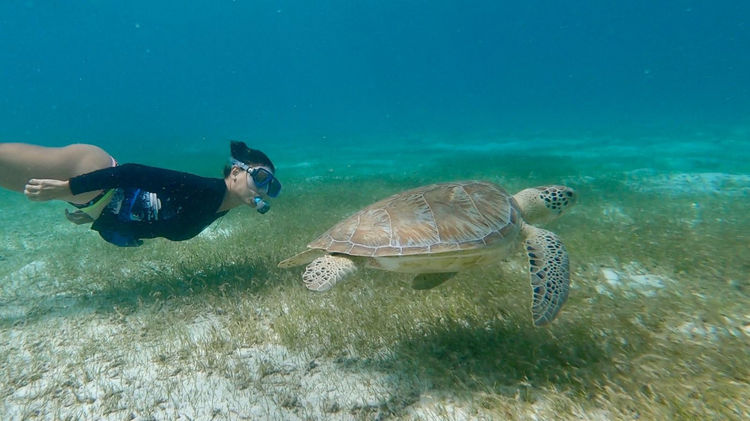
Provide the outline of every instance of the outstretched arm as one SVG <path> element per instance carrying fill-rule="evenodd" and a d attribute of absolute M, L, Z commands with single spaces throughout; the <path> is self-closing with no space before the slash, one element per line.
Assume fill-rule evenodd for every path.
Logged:
<path fill-rule="evenodd" d="M 27 182 L 23 193 L 31 200 L 37 201 L 60 200 L 67 200 L 75 194 L 104 189 L 129 187 L 140 188 L 157 193 L 161 191 L 178 188 L 189 189 L 191 185 L 200 184 L 201 177 L 186 173 L 135 164 L 125 164 L 120 166 L 102 169 L 78 176 L 65 181 L 52 179 L 32 179 Z"/>
<path fill-rule="evenodd" d="M 115 188 L 139 188 L 156 193 L 178 189 L 190 191 L 191 186 L 202 185 L 201 177 L 187 173 L 131 163 L 95 171 L 69 179 L 69 188 L 71 192 L 76 194 L 96 190 Z"/>

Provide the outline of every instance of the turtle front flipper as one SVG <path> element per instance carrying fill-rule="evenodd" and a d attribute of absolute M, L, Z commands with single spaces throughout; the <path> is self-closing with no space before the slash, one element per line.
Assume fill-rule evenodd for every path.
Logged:
<path fill-rule="evenodd" d="M 530 277 L 533 297 L 532 304 L 532 313 L 534 324 L 540 326 L 552 321 L 568 297 L 569 283 L 569 263 L 568 254 L 560 238 L 552 232 L 526 224 L 523 229 L 526 236 L 525 247 L 529 259 Z"/>
<path fill-rule="evenodd" d="M 303 281 L 308 289 L 321 292 L 328 290 L 348 275 L 356 270 L 356 266 L 352 260 L 346 257 L 329 255 L 325 255 L 315 259 L 307 266 L 303 275 Z"/>
<path fill-rule="evenodd" d="M 442 284 L 457 274 L 454 272 L 449 273 L 425 273 L 417 275 L 412 281 L 411 285 L 413 289 L 418 290 L 425 290 L 434 288 Z"/>

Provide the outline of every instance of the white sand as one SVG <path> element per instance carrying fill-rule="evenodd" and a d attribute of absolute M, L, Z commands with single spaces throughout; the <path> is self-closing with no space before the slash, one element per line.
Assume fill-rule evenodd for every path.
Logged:
<path fill-rule="evenodd" d="M 731 174 L 710 172 L 688 173 L 659 173 L 652 170 L 644 169 L 629 172 L 627 185 L 635 191 L 646 192 L 655 192 L 670 195 L 701 194 L 715 194 L 732 197 L 750 197 L 750 175 L 744 174 Z"/>
<path fill-rule="evenodd" d="M 29 417 L 47 419 L 267 419 L 300 420 L 307 419 L 346 420 L 356 418 L 357 414 L 371 419 L 387 415 L 389 401 L 401 401 L 403 379 L 393 378 L 399 374 L 362 370 L 357 359 L 341 360 L 321 359 L 291 352 L 280 345 L 260 344 L 229 350 L 214 347 L 213 343 L 230 340 L 224 324 L 230 319 L 220 316 L 200 316 L 171 332 L 149 332 L 149 314 L 120 315 L 116 312 L 84 312 L 68 309 L 0 330 L 0 352 L 4 357 L 0 371 L 2 386 L 1 419 L 24 419 Z M 440 399 L 421 399 L 408 408 L 407 413 L 417 419 L 444 419 L 442 415 L 449 414 L 452 419 L 466 419 L 468 404 L 460 404 L 445 396 Z"/>

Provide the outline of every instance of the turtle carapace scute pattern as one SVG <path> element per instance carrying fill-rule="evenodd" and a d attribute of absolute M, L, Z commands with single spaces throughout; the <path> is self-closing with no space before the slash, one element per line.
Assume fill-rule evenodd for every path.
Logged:
<path fill-rule="evenodd" d="M 307 245 L 308 249 L 279 263 L 280 268 L 308 264 L 303 276 L 304 283 L 310 290 L 325 291 L 360 267 L 415 274 L 413 286 L 418 289 L 430 289 L 448 280 L 452 274 L 472 267 L 489 264 L 508 256 L 515 247 L 525 246 L 529 261 L 532 296 L 532 317 L 535 325 L 543 325 L 553 320 L 566 300 L 569 287 L 569 265 L 567 251 L 557 235 L 531 224 L 547 222 L 558 217 L 575 203 L 577 198 L 572 188 L 554 185 L 529 188 L 512 195 L 496 184 L 484 181 L 470 180 L 427 185 L 402 192 L 369 205 L 335 225 Z"/>

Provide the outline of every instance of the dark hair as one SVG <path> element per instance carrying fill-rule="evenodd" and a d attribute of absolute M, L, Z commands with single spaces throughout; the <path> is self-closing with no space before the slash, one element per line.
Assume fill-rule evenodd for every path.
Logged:
<path fill-rule="evenodd" d="M 275 175 L 275 168 L 273 164 L 266 154 L 259 150 L 249 148 L 244 142 L 238 141 L 230 141 L 230 149 L 231 157 L 235 159 L 251 166 L 258 165 L 267 166 Z M 232 165 L 227 164 L 224 168 L 224 177 L 227 177 L 231 173 Z"/>

